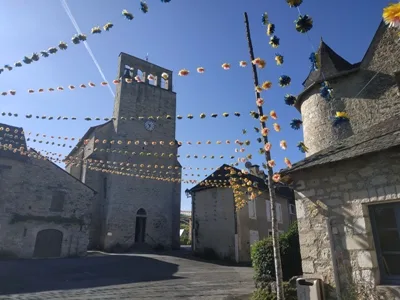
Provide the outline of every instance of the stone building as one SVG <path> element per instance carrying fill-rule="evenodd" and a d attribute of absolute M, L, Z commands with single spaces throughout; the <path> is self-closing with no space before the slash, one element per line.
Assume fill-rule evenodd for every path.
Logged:
<path fill-rule="evenodd" d="M 228 182 L 231 168 L 240 173 L 240 170 L 227 165 L 223 165 L 201 182 L 188 191 L 192 199 L 193 228 L 192 233 L 192 246 L 194 253 L 206 256 L 215 256 L 219 258 L 239 262 L 250 262 L 250 246 L 258 240 L 272 235 L 272 227 L 270 205 L 268 188 L 263 177 L 260 173 L 259 168 L 255 165 L 250 169 L 251 173 L 241 176 L 257 184 L 256 190 L 262 192 L 256 199 L 248 202 L 245 207 L 236 212 L 233 190 L 228 183 L 225 187 L 219 187 L 212 184 L 207 184 L 208 181 L 218 180 Z M 279 231 L 283 232 L 287 231 L 290 225 L 296 218 L 293 191 L 286 187 L 277 185 L 276 190 L 276 208 Z"/>
<path fill-rule="evenodd" d="M 66 169 L 74 176 L 90 186 L 98 192 L 92 208 L 92 223 L 90 237 L 90 248 L 112 250 L 116 247 L 124 249 L 142 245 L 161 246 L 168 248 L 179 248 L 180 210 L 180 195 L 181 191 L 180 178 L 181 167 L 177 159 L 177 151 L 178 145 L 175 138 L 176 121 L 176 94 L 172 88 L 172 71 L 163 68 L 122 52 L 119 57 L 117 78 L 121 79 L 121 83 L 117 85 L 113 116 L 112 120 L 100 125 L 90 128 L 69 155 Z M 99 161 L 105 162 L 99 168 Z M 166 180 L 172 177 L 176 180 Z M 111 171 L 118 170 L 119 174 Z M 148 180 L 152 178 L 159 180 Z"/>
<path fill-rule="evenodd" d="M 23 129 L 5 124 L 0 124 L 0 257 L 36 258 L 59 257 L 85 255 L 89 241 L 90 209 L 95 192 L 90 188 L 53 163 L 45 159 L 32 149 L 27 150 L 26 142 Z"/>
<path fill-rule="evenodd" d="M 327 299 L 368 299 L 379 294 L 381 300 L 399 299 L 400 295 L 400 95 L 400 50 L 397 32 L 381 23 L 361 63 L 349 64 L 322 41 L 319 50 L 321 64 L 319 70 L 311 73 L 305 82 L 305 89 L 297 98 L 296 107 L 302 114 L 305 145 L 310 149 L 306 158 L 281 172 L 282 181 L 291 184 L 295 190 L 303 270 L 304 276 L 322 279 L 325 284 Z M 320 83 L 326 79 L 334 90 L 334 98 L 327 101 L 319 95 Z M 334 127 L 330 118 L 338 111 L 347 111 L 350 121 Z M 351 298 L 350 293 L 359 293 L 358 297 Z"/>

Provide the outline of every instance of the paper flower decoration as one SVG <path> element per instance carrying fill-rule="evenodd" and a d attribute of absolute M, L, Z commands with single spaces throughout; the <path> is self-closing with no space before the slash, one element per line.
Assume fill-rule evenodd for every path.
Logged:
<path fill-rule="evenodd" d="M 103 28 L 104 30 L 109 31 L 114 25 L 112 23 L 108 23 L 104 25 Z"/>
<path fill-rule="evenodd" d="M 267 90 L 271 88 L 272 86 L 272 82 L 268 81 L 266 81 L 262 84 L 261 88 L 264 90 Z"/>
<path fill-rule="evenodd" d="M 13 65 L 16 67 L 22 67 L 22 63 L 21 62 L 17 62 Z"/>
<path fill-rule="evenodd" d="M 292 164 L 290 160 L 289 159 L 285 157 L 284 160 L 285 164 L 289 167 L 287 168 L 292 168 Z"/>
<path fill-rule="evenodd" d="M 267 142 L 264 146 L 264 150 L 268 152 L 271 150 L 272 146 L 272 144 L 268 142 L 268 144 Z"/>
<path fill-rule="evenodd" d="M 178 75 L 181 76 L 185 76 L 189 75 L 189 71 L 185 69 L 183 69 L 179 71 Z"/>
<path fill-rule="evenodd" d="M 302 0 L 286 0 L 287 4 L 291 7 L 297 7 L 301 5 L 302 4 Z"/>
<path fill-rule="evenodd" d="M 79 35 L 75 35 L 71 40 L 73 44 L 79 44 L 81 42 L 78 36 Z"/>
<path fill-rule="evenodd" d="M 169 76 L 167 73 L 162 73 L 161 77 L 165 80 L 168 80 Z"/>
<path fill-rule="evenodd" d="M 91 87 L 95 87 L 95 84 L 91 82 L 90 82 L 87 84 Z"/>
<path fill-rule="evenodd" d="M 162 3 L 168 3 L 172 0 L 161 0 Z"/>
<path fill-rule="evenodd" d="M 305 33 L 311 30 L 313 26 L 313 20 L 307 15 L 303 15 L 305 16 L 300 15 L 298 19 L 295 22 L 296 26 L 296 30 L 301 33 Z"/>
<path fill-rule="evenodd" d="M 279 124 L 275 123 L 274 122 L 273 126 L 276 132 L 280 132 L 281 129 Z"/>
<path fill-rule="evenodd" d="M 6 65 L 3 67 L 9 71 L 11 71 L 13 68 L 11 66 L 7 65 Z"/>
<path fill-rule="evenodd" d="M 228 63 L 224 63 L 223 65 L 222 63 L 222 68 L 225 70 L 229 70 L 230 68 L 230 64 Z"/>
<path fill-rule="evenodd" d="M 113 82 L 115 85 L 119 84 L 120 82 L 120 80 L 118 79 L 114 79 Z"/>
<path fill-rule="evenodd" d="M 23 60 L 24 63 L 26 64 L 30 64 L 32 61 L 32 59 L 26 56 L 25 56 Z"/>
<path fill-rule="evenodd" d="M 284 98 L 285 104 L 291 106 L 293 106 L 294 105 L 296 101 L 296 97 L 290 94 L 286 94 Z"/>
<path fill-rule="evenodd" d="M 264 103 L 264 102 L 263 98 L 258 98 L 256 101 L 257 106 L 261 107 Z"/>
<path fill-rule="evenodd" d="M 206 118 L 206 114 L 205 113 L 201 113 L 200 116 L 201 120 L 202 119 Z"/>
<path fill-rule="evenodd" d="M 301 125 L 302 125 L 303 121 L 302 123 L 302 120 L 298 119 L 292 119 L 291 123 L 290 124 L 291 128 L 297 130 L 299 130 Z"/>
<path fill-rule="evenodd" d="M 259 120 L 260 118 L 260 122 L 266 122 L 268 120 L 268 116 L 264 115 L 262 116 L 260 116 Z"/>
<path fill-rule="evenodd" d="M 222 115 L 224 116 L 222 117 L 229 117 L 229 113 L 224 112 Z"/>
<path fill-rule="evenodd" d="M 389 27 L 395 27 L 400 28 L 400 2 L 396 3 L 393 3 L 389 5 L 383 9 L 383 14 L 382 16 L 385 23 L 389 25 Z"/>
<path fill-rule="evenodd" d="M 40 52 L 41 56 L 45 58 L 49 56 L 49 53 L 46 51 L 42 51 Z"/>
<path fill-rule="evenodd" d="M 205 69 L 203 67 L 199 67 L 198 69 L 197 67 L 197 72 L 201 74 L 205 72 Z"/>
<path fill-rule="evenodd" d="M 215 113 L 211 114 L 211 117 L 215 118 L 219 115 L 217 114 L 213 114 Z"/>
<path fill-rule="evenodd" d="M 277 65 L 282 65 L 284 61 L 284 59 L 282 55 L 278 54 L 275 55 L 275 60 Z"/>
<path fill-rule="evenodd" d="M 333 124 L 335 127 L 340 125 L 341 124 L 349 121 L 349 117 L 347 113 L 345 112 L 336 112 L 336 115 L 335 115 Z"/>
<path fill-rule="evenodd" d="M 257 87 L 256 85 L 255 90 L 257 93 L 261 93 L 263 91 L 262 87 L 258 86 Z"/>
<path fill-rule="evenodd" d="M 241 114 L 239 112 L 235 112 L 234 115 L 238 117 L 240 117 Z"/>
<path fill-rule="evenodd" d="M 133 20 L 134 17 L 133 14 L 124 9 L 122 12 L 122 14 L 125 18 L 129 20 Z M 92 32 L 93 34 L 93 29 Z"/>
<path fill-rule="evenodd" d="M 269 167 L 272 168 L 276 166 L 276 164 L 274 160 L 270 160 L 267 162 Z"/>
<path fill-rule="evenodd" d="M 286 75 L 282 75 L 279 79 L 279 84 L 281 87 L 285 87 L 289 85 L 290 85 L 291 81 L 291 78 L 290 77 Z"/>
<path fill-rule="evenodd" d="M 328 101 L 332 99 L 333 97 L 333 89 L 330 87 L 328 82 L 326 81 L 321 84 L 320 94 L 324 99 Z"/>
<path fill-rule="evenodd" d="M 91 33 L 94 34 L 100 34 L 101 32 L 101 28 L 97 26 L 95 28 L 94 26 L 91 30 Z"/>
<path fill-rule="evenodd" d="M 280 143 L 280 147 L 284 150 L 288 149 L 287 148 L 287 142 L 285 140 L 281 140 Z"/>
<path fill-rule="evenodd" d="M 269 43 L 273 48 L 277 48 L 278 47 L 280 43 L 280 39 L 276 36 L 275 35 L 271 37 Z"/>
<path fill-rule="evenodd" d="M 140 8 L 143 13 L 147 13 L 148 11 L 148 6 L 146 2 L 142 1 L 140 3 Z"/>
<path fill-rule="evenodd" d="M 264 60 L 260 58 L 257 58 L 253 60 L 252 63 L 262 69 L 263 68 L 264 68 L 266 64 L 265 60 Z"/>
<path fill-rule="evenodd" d="M 68 47 L 68 45 L 64 42 L 61 41 L 58 46 L 60 50 L 66 50 Z"/>
<path fill-rule="evenodd" d="M 309 150 L 308 147 L 303 143 L 305 142 L 299 142 L 297 145 L 298 149 L 303 153 L 309 152 L 307 151 Z"/>
<path fill-rule="evenodd" d="M 267 27 L 267 35 L 270 36 L 274 34 L 275 32 L 275 25 L 271 23 L 269 23 Z"/>
<path fill-rule="evenodd" d="M 262 23 L 264 26 L 268 24 L 268 16 L 267 12 L 264 12 L 262 15 Z"/>
<path fill-rule="evenodd" d="M 273 110 L 269 112 L 271 113 L 270 114 L 271 118 L 275 119 L 276 120 L 277 119 L 277 115 L 275 111 Z"/>
<path fill-rule="evenodd" d="M 250 114 L 253 118 L 258 119 L 259 118 L 259 114 L 257 112 L 253 111 L 251 111 Z"/>
<path fill-rule="evenodd" d="M 54 54 L 58 52 L 58 49 L 54 47 L 50 47 L 48 50 L 48 51 L 50 54 Z"/>
<path fill-rule="evenodd" d="M 147 76 L 147 79 L 151 81 L 151 80 L 155 80 L 155 79 L 154 75 L 150 74 Z"/>
<path fill-rule="evenodd" d="M 239 63 L 240 67 L 246 67 L 247 66 L 247 62 L 245 61 L 240 61 Z"/>
<path fill-rule="evenodd" d="M 314 70 L 318 70 L 319 68 L 320 63 L 319 62 L 318 54 L 314 52 L 312 54 L 311 52 L 309 59 L 311 63 L 311 69 Z"/>
<path fill-rule="evenodd" d="M 263 137 L 268 136 L 269 132 L 269 129 L 267 128 L 262 128 L 261 132 L 262 136 L 265 136 Z"/>

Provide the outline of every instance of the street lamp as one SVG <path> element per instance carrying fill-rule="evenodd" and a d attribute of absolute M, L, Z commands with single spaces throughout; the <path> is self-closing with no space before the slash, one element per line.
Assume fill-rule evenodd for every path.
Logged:
<path fill-rule="evenodd" d="M 190 198 L 191 197 L 191 193 L 189 189 L 186 189 L 185 192 L 187 198 Z"/>

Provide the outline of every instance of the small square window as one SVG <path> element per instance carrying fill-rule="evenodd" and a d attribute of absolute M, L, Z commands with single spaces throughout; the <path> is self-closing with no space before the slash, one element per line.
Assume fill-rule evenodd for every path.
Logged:
<path fill-rule="evenodd" d="M 55 212 L 62 212 L 63 210 L 64 204 L 66 197 L 66 193 L 63 191 L 53 191 L 52 194 L 52 199 L 50 209 L 50 211 Z"/>

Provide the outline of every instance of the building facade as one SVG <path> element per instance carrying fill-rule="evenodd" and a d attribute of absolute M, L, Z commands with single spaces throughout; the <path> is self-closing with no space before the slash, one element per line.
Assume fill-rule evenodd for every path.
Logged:
<path fill-rule="evenodd" d="M 92 208 L 92 222 L 90 238 L 90 247 L 111 250 L 115 247 L 126 249 L 142 244 L 170 248 L 179 248 L 180 210 L 180 195 L 181 191 L 180 180 L 181 167 L 177 159 L 177 143 L 175 137 L 176 123 L 176 94 L 172 89 L 172 73 L 173 72 L 122 52 L 119 57 L 117 78 L 121 80 L 117 87 L 112 120 L 101 125 L 90 128 L 68 157 L 67 169 L 71 174 L 99 192 Z"/>
<path fill-rule="evenodd" d="M 85 255 L 89 241 L 90 211 L 95 191 L 78 180 L 59 167 L 31 149 L 27 150 L 23 129 L 5 124 L 0 124 L 0 244 L 0 257 L 15 258 L 40 258 L 78 256 Z"/>
<path fill-rule="evenodd" d="M 257 198 L 247 203 L 242 209 L 236 210 L 233 190 L 229 185 L 222 187 L 210 185 L 198 184 L 190 190 L 192 201 L 193 222 L 192 245 L 194 253 L 207 256 L 211 255 L 223 259 L 246 263 L 250 262 L 250 247 L 254 242 L 272 235 L 272 228 L 269 193 L 263 179 L 256 175 L 248 174 L 243 177 L 258 183 L 257 191 L 261 191 Z M 283 186 L 277 186 L 276 191 L 276 209 L 279 232 L 287 231 L 291 223 L 296 220 L 293 191 Z M 228 180 L 228 175 L 231 168 L 239 172 L 236 168 L 224 165 L 204 180 L 203 183 L 213 179 Z"/>
<path fill-rule="evenodd" d="M 312 72 L 305 83 L 305 90 L 299 95 L 296 106 L 302 113 L 305 144 L 310 150 L 305 159 L 282 171 L 282 181 L 292 185 L 295 192 L 303 271 L 305 277 L 320 278 L 325 284 L 326 299 L 399 299 L 400 295 L 400 139 L 400 53 L 397 32 L 381 23 L 362 61 L 356 64 L 348 63 L 325 44 L 321 43 L 319 54 L 321 58 L 320 70 Z M 319 85 L 322 81 L 322 73 L 334 89 L 334 98 L 326 102 L 318 93 Z M 337 111 L 346 111 L 349 115 L 349 121 L 333 127 L 330 118 Z"/>

